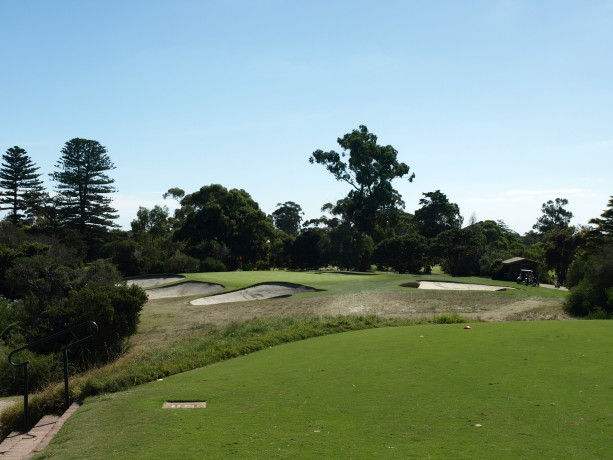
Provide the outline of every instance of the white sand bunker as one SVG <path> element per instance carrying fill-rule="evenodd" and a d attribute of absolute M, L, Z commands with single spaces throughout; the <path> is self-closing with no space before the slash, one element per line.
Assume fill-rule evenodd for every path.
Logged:
<path fill-rule="evenodd" d="M 184 279 L 184 276 L 176 275 L 154 275 L 152 276 L 145 276 L 137 278 L 131 279 L 126 280 L 128 285 L 134 284 L 144 289 L 165 284 L 177 281 Z"/>
<path fill-rule="evenodd" d="M 150 300 L 168 298 L 188 296 L 212 293 L 221 290 L 225 287 L 219 284 L 194 281 L 188 281 L 154 289 L 147 290 L 146 292 Z"/>
<path fill-rule="evenodd" d="M 265 283 L 252 286 L 241 290 L 193 300 L 189 303 L 193 305 L 211 305 L 215 304 L 265 299 L 278 297 L 289 296 L 297 293 L 308 292 L 315 292 L 319 290 L 311 287 L 291 283 L 275 282 Z"/>
<path fill-rule="evenodd" d="M 495 286 L 475 284 L 470 284 L 447 282 L 419 281 L 419 289 L 444 290 L 470 290 L 493 291 L 503 291 L 509 289 L 509 288 L 501 286 Z"/>

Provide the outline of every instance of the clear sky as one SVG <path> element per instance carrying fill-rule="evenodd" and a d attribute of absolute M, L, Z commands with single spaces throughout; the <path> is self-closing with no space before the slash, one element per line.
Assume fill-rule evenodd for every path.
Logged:
<path fill-rule="evenodd" d="M 394 184 L 404 198 L 407 212 L 414 212 L 423 193 L 440 190 L 459 206 L 466 223 L 473 215 L 479 220 L 504 220 L 511 229 L 524 234 L 541 214 L 541 204 L 556 197 L 567 198 L 577 225 L 601 214 L 613 192 L 613 0 L 504 0 L 392 1 L 187 0 L 22 1 L 0 0 L 0 152 L 16 144 L 26 150 L 45 176 L 54 171 L 63 144 L 76 136 L 96 140 L 106 147 L 116 169 L 110 172 L 118 189 L 113 203 L 121 215 L 118 223 L 127 229 L 139 206 L 163 205 L 162 193 L 175 186 L 190 193 L 212 183 L 247 190 L 267 214 L 280 202 L 293 201 L 301 205 L 307 218 L 319 217 L 322 204 L 340 199 L 350 190 L 319 166 L 307 161 L 314 149 L 339 150 L 336 139 L 363 124 L 379 137 L 379 144 L 394 146 L 416 176 L 413 183 L 397 179 Z"/>

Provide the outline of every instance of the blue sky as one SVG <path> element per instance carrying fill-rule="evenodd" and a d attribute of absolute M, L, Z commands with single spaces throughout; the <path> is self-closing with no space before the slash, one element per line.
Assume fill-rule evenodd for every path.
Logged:
<path fill-rule="evenodd" d="M 613 0 L 563 1 L 361 1 L 240 1 L 129 0 L 81 1 L 0 1 L 0 98 L 0 151 L 15 145 L 25 148 L 45 176 L 53 171 L 64 143 L 75 137 L 94 139 L 105 145 L 116 168 L 111 174 L 118 189 L 113 203 L 120 213 L 119 224 L 127 229 L 139 206 L 163 205 L 162 193 L 174 186 L 191 193 L 211 183 L 247 190 L 267 214 L 280 202 L 293 201 L 301 205 L 307 218 L 319 217 L 322 204 L 340 199 L 350 190 L 319 166 L 308 163 L 314 149 L 339 149 L 335 139 L 363 124 L 378 136 L 380 145 L 392 144 L 417 176 L 413 182 L 398 180 L 394 184 L 404 198 L 407 212 L 414 212 L 423 193 L 440 190 L 458 205 L 465 220 L 503 219 L 517 233 L 528 232 L 541 214 L 541 204 L 556 197 L 567 198 L 577 225 L 601 214 L 613 192 Z"/>

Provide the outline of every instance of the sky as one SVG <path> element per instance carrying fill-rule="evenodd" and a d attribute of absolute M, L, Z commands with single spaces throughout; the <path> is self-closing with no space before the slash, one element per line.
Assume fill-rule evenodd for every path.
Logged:
<path fill-rule="evenodd" d="M 161 197 L 169 188 L 178 187 L 190 194 L 211 183 L 246 190 L 268 215 L 286 200 L 300 204 L 307 219 L 320 217 L 322 205 L 345 197 L 350 186 L 336 181 L 322 166 L 307 161 L 315 149 L 342 151 L 336 139 L 365 124 L 381 145 L 392 145 L 415 176 L 414 182 L 399 178 L 393 183 L 404 199 L 406 212 L 415 212 L 424 193 L 439 190 L 458 206 L 466 224 L 471 220 L 502 220 L 520 235 L 531 230 L 547 200 L 566 197 L 575 225 L 585 225 L 604 211 L 613 192 L 613 0 L 482 0 L 415 1 L 375 0 L 251 0 L 186 0 L 24 1 L 0 0 L 0 152 L 16 145 L 25 148 L 52 190 L 49 174 L 55 171 L 64 143 L 76 137 L 96 140 L 106 147 L 115 169 L 109 172 L 118 191 L 112 196 L 120 227 L 129 229 L 139 207 L 177 204 Z"/>

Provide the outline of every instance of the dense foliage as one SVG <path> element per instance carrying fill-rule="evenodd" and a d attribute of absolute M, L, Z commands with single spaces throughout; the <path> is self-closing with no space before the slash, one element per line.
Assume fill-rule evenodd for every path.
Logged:
<path fill-rule="evenodd" d="M 600 318 L 613 316 L 613 196 L 608 203 L 608 207 L 599 218 L 592 219 L 589 223 L 596 224 L 595 228 L 584 233 L 577 249 L 579 255 L 572 263 L 568 271 L 567 285 L 571 288 L 571 292 L 565 306 L 568 312 L 574 315 Z"/>
<path fill-rule="evenodd" d="M 436 264 L 451 275 L 497 276 L 505 259 L 518 256 L 536 260 L 545 279 L 548 272 L 572 289 L 566 310 L 575 315 L 607 316 L 613 314 L 612 274 L 613 196 L 603 214 L 589 222 L 595 227 L 571 228 L 572 213 L 565 209 L 568 200 L 560 198 L 544 203 L 533 230 L 522 237 L 500 222 L 471 220 L 466 227 L 459 208 L 440 190 L 424 193 L 414 214 L 405 212 L 402 197 L 392 184 L 395 179 L 415 177 L 393 147 L 379 145 L 377 137 L 363 125 L 338 139 L 342 152 L 315 150 L 308 161 L 320 164 L 338 180 L 350 185 L 349 194 L 333 203 L 323 204 L 321 217 L 304 222 L 301 205 L 292 201 L 280 202 L 272 215 L 266 215 L 246 190 L 226 188 L 219 184 L 205 185 L 191 194 L 175 186 L 162 196 L 180 203 L 172 215 L 167 206 L 140 207 L 128 232 L 115 228 L 116 211 L 112 208 L 113 179 L 107 174 L 115 168 L 104 146 L 96 141 L 78 138 L 66 142 L 52 175 L 56 193 L 53 197 L 44 190 L 37 167 L 24 149 L 13 147 L 6 151 L 0 171 L 0 203 L 6 214 L 0 229 L 0 354 L 83 320 L 94 320 L 101 326 L 97 338 L 75 355 L 75 366 L 82 368 L 116 358 L 125 347 L 129 336 L 135 332 L 146 297 L 141 289 L 121 283 L 122 277 L 134 275 L 276 268 L 308 269 L 332 266 L 349 270 L 393 270 L 401 273 L 427 271 Z M 52 357 L 57 348 L 50 347 L 31 356 L 34 379 L 39 386 L 57 377 L 57 363 Z M 6 377 L 0 384 L 0 392 L 13 392 L 18 379 L 12 368 L 0 369 Z"/>
<path fill-rule="evenodd" d="M 0 381 L 0 393 L 7 394 L 20 390 L 15 384 L 20 381 L 17 370 L 7 364 L 6 355 L 10 350 L 41 339 L 84 321 L 95 321 L 99 327 L 99 333 L 70 354 L 72 365 L 80 370 L 115 359 L 126 347 L 128 338 L 135 333 L 141 310 L 147 299 L 145 292 L 135 285 L 129 286 L 122 282 L 122 277 L 111 263 L 104 261 L 97 261 L 84 268 L 61 265 L 50 256 L 36 256 L 19 259 L 24 262 L 10 269 L 16 273 L 11 280 L 24 279 L 12 292 L 16 300 L 0 299 L 0 314 L 1 348 L 4 359 L 0 359 L 0 367 L 3 375 L 12 377 Z M 35 389 L 61 377 L 58 364 L 60 358 L 47 357 L 59 350 L 64 343 L 59 339 L 33 351 L 40 357 L 30 356 L 34 373 L 30 383 Z M 29 265 L 34 267 L 26 272 Z"/>

